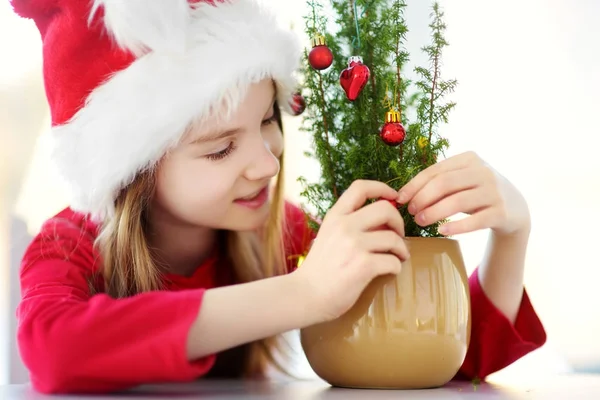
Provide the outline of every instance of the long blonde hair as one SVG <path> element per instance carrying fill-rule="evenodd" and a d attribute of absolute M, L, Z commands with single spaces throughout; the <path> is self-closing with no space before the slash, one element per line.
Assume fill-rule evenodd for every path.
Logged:
<path fill-rule="evenodd" d="M 119 194 L 115 202 L 115 217 L 102 224 L 96 244 L 102 259 L 102 272 L 104 280 L 104 292 L 115 298 L 122 298 L 149 291 L 162 290 L 161 269 L 152 254 L 147 238 L 147 212 L 155 190 L 155 175 L 153 169 L 138 175 L 136 179 Z M 260 232 L 244 232 L 226 231 L 220 245 L 224 250 L 222 267 L 233 268 L 236 283 L 248 282 L 284 274 L 286 267 L 282 235 L 284 223 L 283 160 L 282 154 L 280 172 L 276 180 L 269 218 L 264 230 Z M 247 377 L 263 377 L 269 364 L 286 373 L 285 368 L 276 360 L 275 351 L 279 350 L 284 357 L 278 337 L 271 337 L 244 346 L 243 360 L 235 360 L 243 363 L 241 375 Z M 276 104 L 275 108 L 279 125 L 283 133 L 281 117 Z"/>

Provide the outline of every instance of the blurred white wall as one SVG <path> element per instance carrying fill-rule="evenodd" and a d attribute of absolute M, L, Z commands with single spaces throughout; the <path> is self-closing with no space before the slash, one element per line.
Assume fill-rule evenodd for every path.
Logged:
<path fill-rule="evenodd" d="M 446 73 L 459 79 L 460 85 L 455 97 L 459 104 L 446 131 L 454 153 L 473 148 L 511 180 L 523 191 L 530 204 L 534 226 L 528 256 L 526 284 L 535 305 L 549 332 L 548 348 L 563 356 L 576 368 L 600 367 L 600 300 L 595 282 L 600 278 L 596 228 L 600 223 L 600 142 L 596 114 L 600 104 L 600 53 L 596 50 L 600 29 L 595 18 L 600 14 L 600 1 L 547 0 L 478 2 L 473 0 L 445 0 L 450 46 L 445 58 Z M 480 254 L 476 251 L 483 236 L 471 235 L 462 241 L 470 261 L 475 263 Z"/>
<path fill-rule="evenodd" d="M 17 356 L 14 337 L 14 307 L 19 295 L 19 288 L 16 274 L 17 262 L 23 247 L 28 243 L 26 227 L 12 212 L 29 167 L 36 138 L 44 125 L 47 112 L 41 74 L 41 52 L 39 35 L 32 23 L 20 19 L 13 15 L 8 2 L 1 2 L 0 7 L 0 51 L 2 58 L 0 65 L 0 266 L 0 385 L 9 381 L 21 382 L 27 379 L 26 372 Z M 37 198 L 38 205 L 43 202 L 42 198 Z"/>
<path fill-rule="evenodd" d="M 600 223 L 600 166 L 598 130 L 594 115 L 600 105 L 599 52 L 595 51 L 600 31 L 595 19 L 600 13 L 600 3 L 593 0 L 548 0 L 479 2 L 474 0 L 443 0 L 450 44 L 444 58 L 444 75 L 460 80 L 454 99 L 459 103 L 443 133 L 451 142 L 450 155 L 474 149 L 523 191 L 529 202 L 534 220 L 526 277 L 526 284 L 533 302 L 548 330 L 549 342 L 545 348 L 504 371 L 514 375 L 564 368 L 563 361 L 575 366 L 600 366 L 600 298 L 594 295 L 600 264 L 595 251 L 597 227 Z M 0 206 L 0 344 L 9 343 L 8 321 L 14 322 L 14 305 L 8 300 L 7 281 L 13 294 L 18 294 L 14 261 L 9 282 L 10 259 L 20 251 L 24 235 L 10 240 L 11 218 L 22 218 L 30 233 L 35 233 L 42 221 L 65 205 L 64 193 L 49 190 L 59 184 L 41 146 L 34 141 L 48 126 L 40 69 L 40 41 L 34 25 L 13 15 L 7 3 L 2 1 L 0 9 L 0 53 L 4 56 L 0 68 L 0 180 L 2 191 Z M 300 174 L 312 178 L 319 175 L 315 163 L 303 157 L 303 152 L 311 143 L 306 134 L 297 131 L 298 119 L 286 118 L 287 189 L 289 197 L 299 201 L 300 186 L 294 180 Z M 408 18 L 410 22 L 409 49 L 413 52 L 427 40 L 427 1 L 409 0 Z M 302 29 L 303 0 L 286 1 L 264 0 L 278 10 L 284 23 L 293 23 L 298 30 Z M 459 237 L 470 270 L 474 269 L 482 255 L 486 234 L 480 232 Z M 8 382 L 9 348 L 0 346 L 0 384 Z M 12 382 L 24 379 L 22 368 L 13 366 Z"/>

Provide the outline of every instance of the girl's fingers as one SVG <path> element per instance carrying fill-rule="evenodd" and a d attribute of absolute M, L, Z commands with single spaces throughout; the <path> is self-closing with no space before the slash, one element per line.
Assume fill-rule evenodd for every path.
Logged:
<path fill-rule="evenodd" d="M 400 273 L 402 266 L 400 259 L 396 255 L 390 254 L 373 254 L 369 259 L 368 275 L 371 279 L 377 276 L 391 274 L 396 274 Z"/>
<path fill-rule="evenodd" d="M 433 165 L 420 172 L 403 187 L 398 193 L 397 199 L 399 203 L 406 204 L 413 199 L 416 194 L 423 189 L 425 185 L 439 175 L 448 172 L 467 168 L 472 165 L 479 165 L 483 163 L 481 159 L 473 152 L 467 152 L 462 154 L 449 158 Z"/>
<path fill-rule="evenodd" d="M 416 193 L 414 197 L 410 202 L 408 208 L 409 213 L 414 215 L 447 197 L 459 192 L 479 187 L 485 184 L 484 175 L 475 169 L 468 168 L 446 172 L 435 177 L 425 185 L 420 191 Z"/>
<path fill-rule="evenodd" d="M 380 198 L 392 200 L 397 197 L 397 192 L 392 188 L 386 184 L 381 182 L 368 180 L 358 180 L 353 182 L 347 190 L 340 197 L 333 207 L 329 210 L 329 214 L 336 215 L 342 215 L 349 214 L 364 206 L 365 202 L 370 199 L 376 199 Z"/>
<path fill-rule="evenodd" d="M 498 213 L 494 207 L 487 207 L 475 213 L 460 220 L 452 221 L 444 224 L 439 228 L 439 232 L 444 235 L 457 235 L 477 231 L 495 226 Z"/>
<path fill-rule="evenodd" d="M 492 205 L 493 203 L 491 197 L 485 195 L 485 191 L 480 188 L 466 190 L 453 194 L 422 210 L 415 215 L 415 222 L 421 226 L 427 226 L 450 217 L 459 213 L 473 214 L 477 211 Z"/>
<path fill-rule="evenodd" d="M 378 253 L 391 253 L 398 257 L 401 261 L 405 261 L 410 257 L 407 245 L 403 238 L 393 231 L 389 230 L 380 230 L 378 231 L 368 232 L 360 236 L 360 242 L 367 251 Z"/>
<path fill-rule="evenodd" d="M 404 222 L 400 213 L 390 202 L 383 200 L 370 204 L 355 212 L 351 216 L 351 226 L 360 231 L 369 231 L 379 229 L 383 227 L 393 230 L 399 235 L 403 237 L 405 236 Z"/>

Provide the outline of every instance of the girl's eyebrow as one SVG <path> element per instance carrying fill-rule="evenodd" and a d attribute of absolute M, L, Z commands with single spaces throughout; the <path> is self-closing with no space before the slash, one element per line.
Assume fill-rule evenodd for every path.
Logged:
<path fill-rule="evenodd" d="M 201 136 L 190 143 L 192 145 L 198 144 L 206 142 L 214 141 L 226 138 L 232 136 L 241 132 L 240 127 L 235 129 L 226 131 L 216 131 L 216 132 Z"/>
<path fill-rule="evenodd" d="M 207 135 L 204 135 L 194 140 L 189 144 L 193 145 L 223 139 L 234 135 L 239 133 L 243 130 L 240 128 L 236 128 L 232 130 L 222 131 L 216 131 Z M 277 93 L 274 93 L 270 106 L 268 110 L 271 110 L 274 106 L 277 97 Z"/>

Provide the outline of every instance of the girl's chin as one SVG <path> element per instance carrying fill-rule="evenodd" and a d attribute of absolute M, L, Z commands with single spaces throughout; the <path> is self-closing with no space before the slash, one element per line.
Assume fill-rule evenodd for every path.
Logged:
<path fill-rule="evenodd" d="M 227 219 L 226 227 L 224 229 L 236 231 L 252 231 L 264 228 L 268 220 L 270 208 L 267 204 L 259 209 L 246 209 L 236 210 L 235 215 L 231 215 L 231 217 Z"/>

